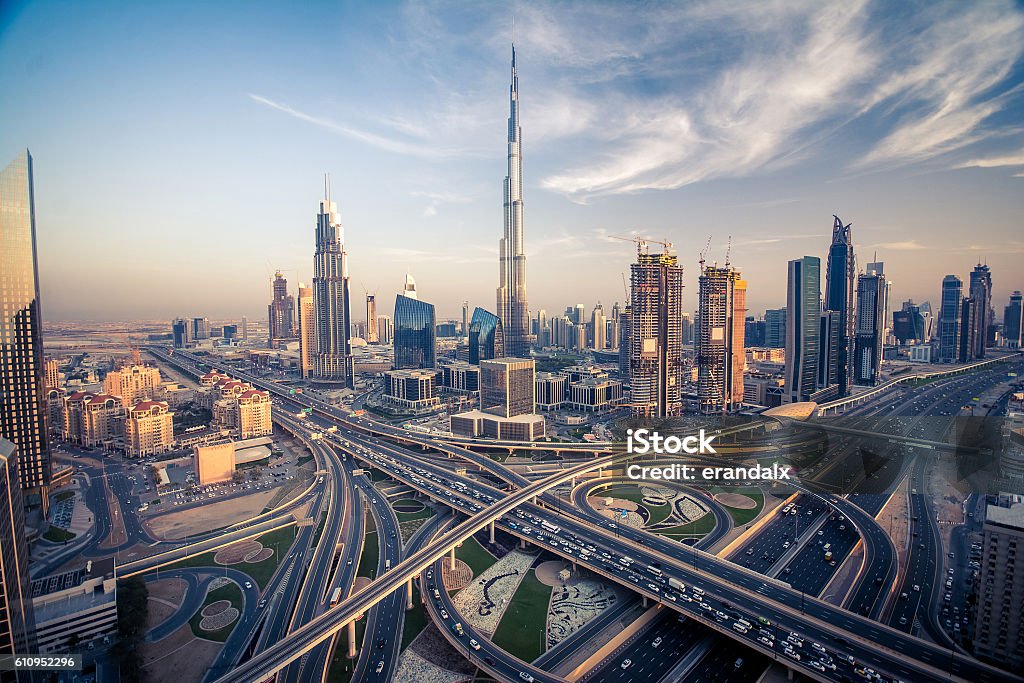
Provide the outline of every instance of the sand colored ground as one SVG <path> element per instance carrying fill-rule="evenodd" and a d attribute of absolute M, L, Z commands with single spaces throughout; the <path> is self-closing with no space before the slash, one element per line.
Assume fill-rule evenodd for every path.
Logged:
<path fill-rule="evenodd" d="M 169 513 L 147 519 L 144 523 L 150 534 L 155 538 L 163 540 L 181 540 L 187 535 L 195 535 L 243 521 L 261 513 L 275 494 L 275 490 L 268 490 L 233 499 L 218 501 L 211 501 L 198 507 Z"/>
<path fill-rule="evenodd" d="M 473 571 L 469 566 L 460 559 L 456 559 L 455 570 L 451 569 L 450 561 L 446 560 L 443 564 L 442 571 L 444 585 L 448 591 L 455 591 L 460 590 L 466 586 L 473 578 Z"/>
<path fill-rule="evenodd" d="M 156 643 L 143 643 L 138 650 L 140 655 L 147 683 L 182 683 L 182 681 L 201 681 L 223 645 L 214 642 L 195 638 L 189 625 L 185 624 L 168 637 Z"/>
<path fill-rule="evenodd" d="M 640 506 L 636 503 L 631 501 L 613 498 L 609 498 L 606 496 L 588 496 L 587 500 L 589 505 L 596 511 L 607 516 L 611 516 L 615 510 L 624 510 L 632 512 L 636 512 Z"/>
<path fill-rule="evenodd" d="M 246 557 L 259 552 L 263 549 L 263 545 L 259 541 L 253 540 L 244 540 L 226 547 L 216 552 L 214 558 L 214 562 L 221 565 L 231 565 L 240 563 L 244 561 Z"/>
<path fill-rule="evenodd" d="M 552 587 L 560 587 L 564 585 L 571 585 L 577 582 L 577 574 L 574 573 L 565 583 L 559 578 L 558 574 L 564 569 L 570 568 L 569 563 L 564 561 L 548 561 L 540 564 L 535 568 L 535 577 L 543 584 Z"/>
<path fill-rule="evenodd" d="M 147 631 L 158 625 L 175 613 L 180 605 L 188 584 L 182 579 L 166 579 L 147 583 L 147 587 L 149 591 L 148 604 L 148 614 L 146 626 Z"/>
<path fill-rule="evenodd" d="M 724 492 L 726 493 L 718 493 L 714 495 L 714 499 L 722 505 L 736 509 L 753 509 L 757 507 L 757 502 L 750 497 L 740 494 Z"/>

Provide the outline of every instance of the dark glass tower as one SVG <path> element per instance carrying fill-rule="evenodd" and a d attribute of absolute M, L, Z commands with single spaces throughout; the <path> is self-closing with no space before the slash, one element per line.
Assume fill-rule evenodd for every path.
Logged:
<path fill-rule="evenodd" d="M 859 275 L 857 294 L 857 322 L 854 348 L 853 381 L 859 385 L 874 385 L 879 381 L 883 347 L 888 289 L 884 273 L 879 270 L 872 270 Z"/>
<path fill-rule="evenodd" d="M 501 322 L 497 316 L 477 306 L 474 311 L 469 328 L 469 362 L 476 365 L 482 360 L 504 357 L 504 336 Z"/>
<path fill-rule="evenodd" d="M 353 370 L 351 346 L 350 304 L 349 281 L 343 229 L 337 217 L 337 207 L 331 199 L 328 185 L 323 199 L 320 203 L 316 227 L 316 249 L 314 259 L 313 295 L 316 352 L 314 356 L 313 381 L 324 384 L 351 388 L 353 384 Z"/>
<path fill-rule="evenodd" d="M 973 358 L 985 358 L 985 350 L 988 345 L 994 344 L 994 337 L 992 303 L 992 275 L 988 266 L 978 263 L 970 275 L 969 295 L 974 301 L 973 306 L 976 310 L 974 321 L 973 338 Z"/>
<path fill-rule="evenodd" d="M 34 637 L 34 626 L 29 569 L 29 554 L 25 540 L 24 505 L 19 481 L 18 454 L 16 446 L 5 438 L 0 438 L 0 654 L 18 654 L 35 652 Z M 26 673 L 19 678 L 15 676 L 14 680 L 32 680 L 31 675 Z"/>
<path fill-rule="evenodd" d="M 51 464 L 47 438 L 43 356 L 36 247 L 32 160 L 31 154 L 26 150 L 0 172 L 0 313 L 0 436 L 12 441 L 18 449 L 20 477 L 26 504 L 48 506 L 47 495 L 51 479 Z"/>
<path fill-rule="evenodd" d="M 838 365 L 834 374 L 837 380 L 840 395 L 847 395 L 850 383 L 850 352 L 855 327 L 854 304 L 854 292 L 856 272 L 856 266 L 852 240 L 851 224 L 844 225 L 841 219 L 834 215 L 832 242 L 828 253 L 825 295 L 825 309 L 839 312 L 839 337 L 836 357 Z"/>
<path fill-rule="evenodd" d="M 806 256 L 789 262 L 787 297 L 785 392 L 788 402 L 810 401 L 817 390 L 821 315 L 820 258 Z"/>
<path fill-rule="evenodd" d="M 938 357 L 939 362 L 946 363 L 952 363 L 957 361 L 959 356 L 961 333 L 962 281 L 956 275 L 948 275 L 943 278 L 938 325 L 938 336 L 939 340 Z"/>
<path fill-rule="evenodd" d="M 436 343 L 435 314 L 434 305 L 399 294 L 396 299 L 394 321 L 394 369 L 426 369 L 435 367 Z"/>

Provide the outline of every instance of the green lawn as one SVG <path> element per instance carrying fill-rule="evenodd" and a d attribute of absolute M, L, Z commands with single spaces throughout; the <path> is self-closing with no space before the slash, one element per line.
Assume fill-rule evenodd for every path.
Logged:
<path fill-rule="evenodd" d="M 275 548 L 275 554 L 263 561 L 255 564 L 241 563 L 229 566 L 247 574 L 263 589 L 280 563 L 280 558 L 287 553 L 293 542 L 296 534 L 295 525 L 291 525 L 264 534 L 257 539 L 266 547 Z M 190 567 L 210 567 L 219 568 L 223 566 L 214 562 L 215 551 L 209 551 L 180 560 L 162 569 L 166 570 Z"/>
<path fill-rule="evenodd" d="M 379 561 L 379 544 L 377 531 L 373 530 L 366 534 L 362 553 L 359 560 L 357 575 L 367 577 L 371 579 L 375 579 Z"/>
<path fill-rule="evenodd" d="M 400 651 L 404 650 L 426 626 L 429 620 L 425 607 L 420 602 L 420 594 L 418 586 L 414 585 L 413 596 L 414 608 L 406 612 L 403 627 L 402 639 Z"/>
<path fill-rule="evenodd" d="M 61 542 L 65 542 L 76 537 L 76 534 L 61 528 L 51 525 L 43 535 L 43 538 L 49 541 L 60 543 Z"/>
<path fill-rule="evenodd" d="M 756 502 L 756 507 L 749 509 L 740 509 L 724 506 L 733 518 L 734 525 L 738 527 L 748 523 L 758 515 L 763 507 L 764 503 L 764 495 L 760 488 L 756 487 L 710 487 L 711 493 L 734 493 L 744 495 L 752 499 Z"/>
<path fill-rule="evenodd" d="M 463 543 L 461 547 L 456 548 L 456 557 L 466 563 L 473 570 L 473 576 L 478 576 L 484 571 L 496 562 L 496 559 L 477 542 L 476 539 L 471 537 Z"/>
<path fill-rule="evenodd" d="M 424 505 L 423 509 L 417 512 L 398 512 L 396 509 L 396 515 L 400 523 L 401 522 L 419 519 L 428 519 L 434 516 L 435 512 L 429 505 Z M 392 504 L 393 507 L 400 503 L 418 503 L 423 504 L 419 501 L 415 501 L 412 499 L 403 499 Z"/>
<path fill-rule="evenodd" d="M 192 617 L 189 622 L 192 632 L 196 637 L 219 642 L 225 642 L 237 624 L 243 612 L 243 596 L 240 588 L 236 583 L 231 582 L 209 592 L 203 604 Z M 239 617 L 230 624 L 216 631 L 204 631 L 199 626 L 202 619 L 201 613 L 206 606 L 220 600 L 227 600 L 231 602 L 231 606 L 239 610 Z"/>
<path fill-rule="evenodd" d="M 691 522 L 661 529 L 654 530 L 656 533 L 674 538 L 696 536 L 702 536 L 712 531 L 715 526 L 715 515 L 708 513 L 703 516 Z"/>
<path fill-rule="evenodd" d="M 544 652 L 546 617 L 550 598 L 551 588 L 538 581 L 532 568 L 524 578 L 512 599 L 492 639 L 495 644 L 524 661 L 531 662 Z"/>
<path fill-rule="evenodd" d="M 604 497 L 605 496 L 634 502 L 644 507 L 649 512 L 649 518 L 646 524 L 648 526 L 664 521 L 672 512 L 672 506 L 668 504 L 660 506 L 648 505 L 643 502 L 644 496 L 639 487 L 631 486 L 613 486 L 609 488 L 594 492 L 592 495 Z"/>

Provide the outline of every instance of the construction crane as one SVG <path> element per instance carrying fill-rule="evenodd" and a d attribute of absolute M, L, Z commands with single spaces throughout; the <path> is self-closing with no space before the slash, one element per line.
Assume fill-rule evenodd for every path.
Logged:
<path fill-rule="evenodd" d="M 709 252 L 710 248 L 710 244 L 712 237 L 710 234 L 707 239 L 704 247 L 699 254 L 699 258 L 700 270 L 703 274 L 706 257 Z"/>
<path fill-rule="evenodd" d="M 673 245 L 669 242 L 656 240 L 648 238 L 616 236 L 612 234 L 611 238 L 626 241 L 634 242 L 637 246 L 637 251 L 638 255 L 647 253 L 648 245 L 652 243 L 661 245 L 667 249 L 672 249 Z"/>

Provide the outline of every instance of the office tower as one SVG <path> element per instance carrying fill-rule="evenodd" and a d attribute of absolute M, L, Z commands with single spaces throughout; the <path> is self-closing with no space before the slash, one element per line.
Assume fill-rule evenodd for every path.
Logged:
<path fill-rule="evenodd" d="M 415 281 L 412 275 L 407 273 L 404 280 L 402 295 L 403 295 L 411 299 L 418 299 L 417 289 Z"/>
<path fill-rule="evenodd" d="M 763 319 L 759 320 L 752 316 L 747 316 L 745 323 L 745 330 L 744 335 L 746 347 L 763 347 L 765 343 L 765 323 Z"/>
<path fill-rule="evenodd" d="M 377 322 L 377 318 L 375 298 L 375 294 L 366 294 L 366 342 L 374 344 L 379 343 L 379 336 Z"/>
<path fill-rule="evenodd" d="M 172 321 L 172 327 L 173 347 L 176 349 L 182 349 L 187 347 L 191 339 L 190 328 L 189 321 L 179 318 Z"/>
<path fill-rule="evenodd" d="M 0 638 L 0 654 L 31 653 L 36 651 L 34 634 L 35 626 L 33 616 L 29 569 L 29 557 L 24 520 L 24 504 L 19 478 L 19 453 L 14 443 L 0 436 L 0 560 Z M 29 676 L 20 680 L 32 680 Z"/>
<path fill-rule="evenodd" d="M 241 325 L 242 341 L 248 341 L 249 336 L 248 321 L 247 317 L 243 316 L 241 320 Z"/>
<path fill-rule="evenodd" d="M 791 260 L 788 265 L 785 385 L 784 391 L 786 402 L 792 403 L 812 400 L 817 390 L 821 301 L 820 278 L 820 258 L 805 255 L 802 259 Z"/>
<path fill-rule="evenodd" d="M 1004 337 L 1009 348 L 1016 349 L 1020 349 L 1024 338 L 1024 329 L 1022 329 L 1022 320 L 1024 320 L 1024 316 L 1022 316 L 1022 292 L 1016 289 L 1011 295 L 1009 299 L 1009 303 L 1004 309 L 1003 326 L 1004 324 Z"/>
<path fill-rule="evenodd" d="M 237 339 L 238 335 L 238 326 L 233 324 L 227 324 L 222 327 L 222 335 L 225 340 L 232 340 Z"/>
<path fill-rule="evenodd" d="M 192 338 L 197 341 L 210 338 L 210 327 L 209 320 L 204 317 L 197 317 L 192 319 Z"/>
<path fill-rule="evenodd" d="M 943 278 L 938 325 L 938 360 L 942 363 L 952 363 L 957 361 L 959 357 L 961 330 L 962 281 L 956 275 L 948 275 Z"/>
<path fill-rule="evenodd" d="M 480 361 L 480 409 L 485 412 L 505 417 L 533 414 L 535 401 L 535 361 L 531 359 L 499 358 Z"/>
<path fill-rule="evenodd" d="M 769 348 L 784 348 L 786 344 L 786 308 L 768 309 L 765 313 L 765 346 Z"/>
<path fill-rule="evenodd" d="M 695 351 L 698 370 L 698 384 L 697 391 L 699 411 L 706 414 L 729 412 L 741 406 L 743 400 L 744 340 L 746 309 L 746 284 L 738 271 L 729 266 L 705 265 L 702 259 L 699 279 L 697 329 L 695 337 Z"/>
<path fill-rule="evenodd" d="M 865 273 L 860 273 L 857 282 L 857 301 L 853 366 L 853 381 L 859 385 L 874 385 L 879 381 L 884 338 L 888 287 L 885 275 L 881 270 L 870 269 Z M 881 264 L 875 263 L 868 266 L 878 268 Z"/>
<path fill-rule="evenodd" d="M 61 383 L 60 378 L 60 362 L 56 359 L 47 359 L 45 362 L 45 389 L 55 389 L 60 388 Z"/>
<path fill-rule="evenodd" d="M 917 305 L 912 300 L 908 300 L 903 303 L 901 310 L 893 312 L 893 334 L 899 344 L 921 343 L 927 339 L 925 319 L 921 311 L 921 307 Z"/>
<path fill-rule="evenodd" d="M 300 359 L 299 366 L 301 377 L 307 379 L 312 377 L 315 365 L 314 361 L 316 350 L 316 321 L 313 289 L 300 282 L 298 286 L 298 296 L 297 309 L 299 344 Z"/>
<path fill-rule="evenodd" d="M 630 333 L 629 339 L 630 357 L 629 369 L 632 391 L 633 414 L 651 417 L 678 416 L 682 410 L 683 361 L 681 340 L 682 320 L 683 268 L 678 263 L 676 256 L 668 246 L 663 253 L 649 254 L 645 243 L 639 243 L 636 263 L 631 265 Z"/>
<path fill-rule="evenodd" d="M 994 323 L 992 309 L 992 278 L 989 266 L 978 263 L 970 275 L 969 296 L 976 302 L 973 307 L 977 310 L 974 322 L 973 333 L 974 338 L 973 353 L 974 358 L 984 358 L 986 346 L 994 343 Z"/>
<path fill-rule="evenodd" d="M 586 321 L 585 308 L 584 304 L 580 303 L 575 305 L 573 309 L 573 321 L 576 325 L 580 325 L 585 324 Z"/>
<path fill-rule="evenodd" d="M 394 337 L 394 324 L 392 318 L 386 315 L 381 315 L 377 317 L 378 333 L 379 340 L 381 344 L 392 344 Z"/>
<path fill-rule="evenodd" d="M 844 332 L 839 311 L 821 311 L 819 328 L 818 385 L 819 390 L 835 386 L 835 393 L 838 393 L 839 349 Z"/>
<path fill-rule="evenodd" d="M 320 201 L 316 229 L 316 249 L 314 259 L 313 300 L 316 329 L 316 353 L 313 360 L 313 381 L 331 385 L 352 388 L 354 380 L 351 346 L 351 321 L 349 279 L 343 229 L 338 218 L 336 205 L 330 198 L 330 189 L 328 183 L 325 189 L 325 199 Z"/>
<path fill-rule="evenodd" d="M 506 352 L 510 357 L 527 357 L 533 340 L 530 334 L 526 288 L 526 261 L 524 246 L 521 152 L 521 135 L 515 50 L 513 45 L 512 52 L 510 98 L 510 114 L 508 120 L 508 130 L 507 175 L 504 180 L 504 232 L 499 244 L 500 277 L 497 292 L 497 311 L 505 332 Z"/>
<path fill-rule="evenodd" d="M 505 342 L 503 329 L 500 319 L 493 314 L 477 306 L 474 311 L 469 328 L 469 364 L 477 364 L 482 360 L 504 357 Z"/>
<path fill-rule="evenodd" d="M 588 325 L 584 324 L 579 324 L 574 326 L 573 330 L 574 334 L 571 349 L 577 352 L 582 353 L 586 351 L 588 347 L 587 340 L 588 342 L 587 335 Z"/>
<path fill-rule="evenodd" d="M 268 307 L 269 344 L 271 348 L 275 347 L 280 340 L 295 338 L 294 325 L 294 297 L 288 293 L 287 280 L 280 271 L 276 271 L 272 284 L 272 300 Z"/>
<path fill-rule="evenodd" d="M 1010 671 L 1020 671 L 1024 666 L 1024 611 L 1021 607 L 1024 602 L 1024 565 L 1016 565 L 1016 551 L 1024 547 L 1024 499 L 1020 495 L 999 494 L 994 502 L 989 502 L 986 507 L 978 582 L 979 590 L 974 631 L 974 653 L 981 658 L 989 660 Z"/>
<path fill-rule="evenodd" d="M 153 400 L 161 381 L 159 370 L 154 367 L 139 365 L 125 366 L 119 370 L 108 373 L 104 381 L 104 391 L 108 394 L 120 397 L 125 406 L 129 407 L 143 400 Z"/>
<path fill-rule="evenodd" d="M 979 334 L 979 321 L 980 313 L 979 300 L 972 297 L 966 297 L 961 300 L 960 316 L 960 337 L 957 358 L 961 363 L 969 362 L 977 358 L 977 338 Z"/>
<path fill-rule="evenodd" d="M 606 345 L 606 318 L 604 314 L 603 307 L 599 301 L 592 312 L 591 321 L 591 348 L 595 350 L 603 350 Z"/>
<path fill-rule="evenodd" d="M 620 373 L 625 376 L 628 376 L 630 367 L 631 339 L 631 305 L 628 304 L 619 311 L 618 326 L 618 368 Z"/>
<path fill-rule="evenodd" d="M 0 436 L 14 443 L 18 450 L 18 465 L 25 502 L 30 505 L 41 505 L 46 513 L 48 506 L 47 494 L 51 479 L 51 464 L 46 425 L 47 415 L 38 275 L 37 268 L 32 157 L 26 149 L 0 173 L 0 325 Z"/>
<path fill-rule="evenodd" d="M 837 381 L 840 396 L 846 395 L 849 389 L 850 363 L 849 355 L 852 347 L 855 327 L 854 300 L 854 286 L 856 271 L 855 255 L 853 250 L 851 224 L 844 225 L 841 219 L 834 215 L 832 241 L 828 255 L 824 309 L 839 312 L 841 333 L 839 341 Z"/>
<path fill-rule="evenodd" d="M 396 298 L 394 318 L 394 369 L 426 369 L 435 367 L 436 343 L 435 313 L 434 305 L 400 294 Z"/>
<path fill-rule="evenodd" d="M 462 325 L 461 332 L 462 336 L 468 339 L 469 333 L 469 325 L 470 325 L 468 301 L 463 301 L 462 306 Z"/>
<path fill-rule="evenodd" d="M 607 338 L 609 350 L 619 351 L 620 346 L 621 309 L 618 302 L 615 302 L 612 308 L 611 315 L 608 320 Z"/>

